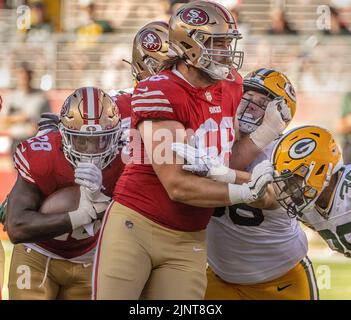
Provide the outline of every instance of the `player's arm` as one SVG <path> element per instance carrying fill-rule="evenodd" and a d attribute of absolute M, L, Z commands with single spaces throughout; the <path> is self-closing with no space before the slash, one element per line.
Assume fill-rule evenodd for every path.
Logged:
<path fill-rule="evenodd" d="M 252 207 L 269 210 L 273 210 L 278 208 L 280 206 L 276 199 L 276 196 L 272 185 L 268 185 L 265 193 L 260 199 L 254 202 L 250 203 L 251 208 Z"/>
<path fill-rule="evenodd" d="M 249 183 L 254 176 L 258 176 L 266 171 L 269 173 L 272 169 L 271 163 L 267 160 L 262 162 L 255 167 L 253 173 L 230 169 L 224 165 L 222 163 L 218 157 L 208 156 L 205 151 L 195 148 L 188 144 L 180 143 L 172 143 L 172 150 L 179 156 L 185 160 L 188 164 L 183 165 L 182 169 L 191 173 L 217 181 L 239 184 Z M 258 200 L 250 204 L 250 206 L 265 209 L 274 209 L 279 206 L 276 200 L 274 191 L 272 186 L 268 186 L 265 194 Z"/>
<path fill-rule="evenodd" d="M 13 243 L 34 242 L 46 240 L 63 234 L 72 231 L 72 227 L 68 213 L 64 214 L 43 214 L 38 211 L 43 201 L 43 196 L 42 194 L 36 185 L 25 181 L 19 174 L 17 180 L 10 194 L 8 203 L 6 221 L 6 226 L 10 239 Z"/>
<path fill-rule="evenodd" d="M 183 170 L 190 172 L 199 176 L 205 177 L 216 181 L 235 184 L 242 184 L 250 181 L 251 175 L 250 173 L 243 171 L 231 169 L 223 164 L 221 160 L 217 157 L 207 155 L 206 151 L 194 147 L 188 144 L 177 142 L 179 143 L 172 143 L 171 149 L 179 156 L 187 162 L 182 167 Z"/>
<path fill-rule="evenodd" d="M 10 194 L 7 208 L 6 223 L 6 228 L 11 241 L 16 244 L 26 242 L 37 242 L 50 239 L 71 231 L 80 226 L 91 222 L 93 217 L 89 216 L 92 212 L 88 202 L 84 196 L 81 196 L 79 207 L 76 211 L 53 214 L 43 214 L 39 212 L 42 203 L 44 198 L 37 186 L 24 180 L 19 174 L 17 180 Z"/>
<path fill-rule="evenodd" d="M 264 148 L 277 138 L 282 133 L 286 126 L 286 123 L 291 120 L 291 112 L 286 102 L 283 97 L 276 98 L 268 104 L 266 109 L 262 124 L 252 133 L 243 137 L 233 145 L 230 167 L 234 169 L 243 170 L 261 153 Z"/>
<path fill-rule="evenodd" d="M 205 207 L 214 207 L 230 205 L 242 202 L 248 202 L 249 194 L 250 190 L 246 187 L 211 180 L 203 177 L 197 176 L 183 170 L 182 169 L 183 160 L 172 151 L 171 146 L 173 141 L 184 142 L 186 133 L 183 125 L 177 121 L 167 120 L 152 121 L 152 127 L 145 125 L 146 121 L 141 122 L 138 127 L 144 142 L 145 149 L 149 159 L 151 160 L 153 168 L 171 200 L 194 206 Z M 155 140 L 155 137 L 161 132 L 171 134 L 171 140 L 169 136 Z M 170 156 L 167 158 L 160 158 L 160 154 Z M 164 159 L 167 159 L 166 164 Z M 261 182 L 256 185 L 259 186 Z"/>

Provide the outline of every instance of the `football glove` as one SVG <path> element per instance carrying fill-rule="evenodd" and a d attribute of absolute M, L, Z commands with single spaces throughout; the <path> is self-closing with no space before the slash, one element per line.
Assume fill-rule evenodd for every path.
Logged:
<path fill-rule="evenodd" d="M 287 104 L 287 103 L 283 97 L 278 97 L 268 103 L 262 123 L 255 131 L 250 134 L 250 138 L 256 146 L 262 150 L 263 149 L 280 135 L 286 127 L 288 122 L 291 120 L 291 113 L 290 109 Z"/>
<path fill-rule="evenodd" d="M 255 201 L 263 197 L 266 191 L 267 187 L 273 180 L 273 167 L 270 161 L 266 160 L 256 166 L 253 170 L 250 181 L 241 185 L 228 184 L 229 197 L 232 205 L 240 203 L 250 203 Z"/>
<path fill-rule="evenodd" d="M 102 188 L 102 172 L 94 163 L 86 162 L 79 162 L 76 168 L 75 169 L 75 183 L 76 183 L 87 188 L 92 200 L 95 193 L 99 193 Z"/>
<path fill-rule="evenodd" d="M 40 136 L 48 133 L 52 131 L 56 131 L 58 130 L 59 116 L 56 114 L 48 112 L 49 113 L 42 113 L 38 122 L 38 131 L 36 136 Z"/>
<path fill-rule="evenodd" d="M 176 154 L 186 160 L 187 164 L 182 166 L 183 170 L 188 171 L 199 176 L 207 177 L 213 180 L 229 183 L 235 183 L 236 175 L 235 171 L 223 165 L 219 158 L 207 155 L 205 151 L 195 148 L 188 144 L 180 143 L 172 143 L 172 151 L 176 152 Z"/>
<path fill-rule="evenodd" d="M 72 227 L 72 231 L 73 230 L 77 228 L 88 224 L 97 219 L 97 213 L 90 199 L 89 198 L 87 189 L 81 185 L 80 190 L 80 199 L 79 204 L 77 209 L 68 213 Z"/>

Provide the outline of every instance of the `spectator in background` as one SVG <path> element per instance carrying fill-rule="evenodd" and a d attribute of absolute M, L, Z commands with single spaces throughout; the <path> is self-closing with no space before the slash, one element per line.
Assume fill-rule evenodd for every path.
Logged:
<path fill-rule="evenodd" d="M 47 18 L 45 4 L 39 1 L 36 1 L 30 4 L 31 12 L 31 28 L 27 32 L 26 37 L 26 41 L 35 42 L 40 42 L 47 41 L 50 37 L 53 31 L 53 26 L 51 21 Z"/>
<path fill-rule="evenodd" d="M 0 129 L 9 132 L 13 141 L 11 148 L 13 152 L 19 141 L 26 139 L 29 137 L 34 136 L 37 130 L 37 123 L 40 117 L 40 114 L 44 112 L 50 112 L 51 110 L 50 104 L 45 94 L 42 90 L 33 88 L 32 85 L 32 77 L 33 73 L 27 63 L 22 63 L 17 73 L 17 89 L 12 93 L 7 96 L 4 100 L 4 107 L 0 116 Z"/>
<path fill-rule="evenodd" d="M 171 15 L 180 7 L 186 3 L 191 2 L 188 0 L 168 0 L 169 4 L 169 7 L 168 14 Z"/>
<path fill-rule="evenodd" d="M 344 163 L 346 164 L 350 164 L 351 162 L 351 91 L 344 95 L 341 106 L 341 117 L 338 124 L 338 132 L 342 135 L 343 145 L 343 153 Z"/>
<path fill-rule="evenodd" d="M 267 32 L 268 34 L 275 35 L 296 35 L 297 31 L 292 28 L 288 22 L 285 14 L 283 10 L 279 9 L 277 9 L 271 12 L 271 27 Z"/>
<path fill-rule="evenodd" d="M 88 4 L 84 6 L 83 5 L 82 20 L 81 25 L 76 29 L 78 36 L 86 36 L 95 38 L 99 36 L 104 33 L 109 33 L 113 32 L 113 29 L 109 22 L 105 20 L 97 19 L 96 10 L 96 6 L 92 1 Z"/>
<path fill-rule="evenodd" d="M 346 24 L 343 22 L 337 9 L 333 7 L 330 7 L 330 29 L 325 30 L 323 31 L 325 35 L 351 35 L 351 31 L 347 28 Z"/>

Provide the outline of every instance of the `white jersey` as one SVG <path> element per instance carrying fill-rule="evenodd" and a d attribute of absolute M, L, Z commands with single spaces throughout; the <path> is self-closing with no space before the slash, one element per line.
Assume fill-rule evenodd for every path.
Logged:
<path fill-rule="evenodd" d="M 330 248 L 344 254 L 344 255 L 351 258 L 351 165 L 346 165 L 340 169 L 340 176 L 331 199 L 331 205 L 329 210 L 324 217 L 315 209 L 310 212 L 303 214 L 298 218 L 308 226 L 317 231 L 328 244 Z"/>
<path fill-rule="evenodd" d="M 274 210 L 264 210 L 250 207 L 244 203 L 224 208 L 217 208 L 215 214 L 211 219 L 207 229 L 208 245 L 208 264 L 219 277 L 228 282 L 239 284 L 257 284 L 275 279 L 285 274 L 306 256 L 308 248 L 307 239 L 297 220 L 288 216 L 285 209 L 281 208 Z M 254 166 L 266 159 L 270 159 L 273 143 L 246 169 L 251 172 Z"/>

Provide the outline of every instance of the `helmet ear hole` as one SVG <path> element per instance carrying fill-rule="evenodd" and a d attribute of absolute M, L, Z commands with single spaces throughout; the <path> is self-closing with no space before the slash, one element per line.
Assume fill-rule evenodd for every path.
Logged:
<path fill-rule="evenodd" d="M 187 49 L 191 49 L 193 47 L 191 45 L 187 43 L 182 41 L 181 43 L 183 47 Z"/>
<path fill-rule="evenodd" d="M 323 170 L 324 172 L 325 165 L 323 164 L 318 170 L 316 173 L 316 175 L 318 175 L 322 174 Z"/>
<path fill-rule="evenodd" d="M 144 69 L 140 63 L 137 63 L 137 64 L 141 71 L 142 69 L 144 72 Z"/>

